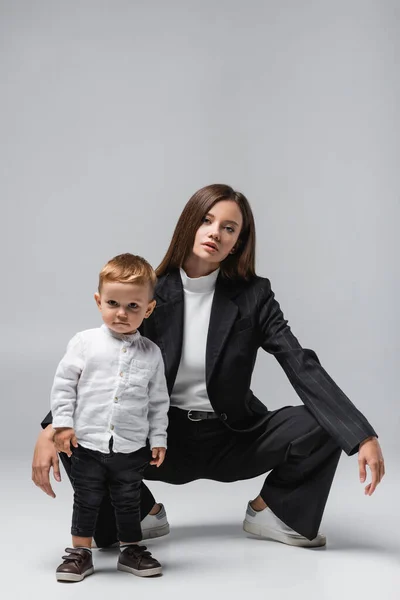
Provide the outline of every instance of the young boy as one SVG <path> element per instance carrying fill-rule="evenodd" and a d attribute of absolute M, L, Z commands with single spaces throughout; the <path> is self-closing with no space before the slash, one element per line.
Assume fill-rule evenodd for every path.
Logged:
<path fill-rule="evenodd" d="M 98 511 L 104 495 L 108 489 L 115 510 L 120 550 L 117 568 L 140 576 L 160 575 L 162 567 L 139 542 L 142 538 L 140 523 L 140 490 L 143 471 L 149 463 L 158 467 L 162 464 L 166 451 L 169 399 L 164 373 L 164 366 L 160 348 L 137 331 L 144 319 L 148 318 L 154 310 L 156 301 L 152 299 L 157 276 L 150 265 L 141 257 L 123 253 L 110 260 L 101 271 L 95 300 L 105 323 L 101 327 L 77 333 L 68 344 L 67 351 L 57 368 L 51 395 L 55 448 L 71 457 L 71 478 L 74 488 L 74 500 L 71 531 L 73 548 L 67 548 L 63 561 L 56 570 L 56 580 L 78 582 L 94 572 L 91 545 Z"/>

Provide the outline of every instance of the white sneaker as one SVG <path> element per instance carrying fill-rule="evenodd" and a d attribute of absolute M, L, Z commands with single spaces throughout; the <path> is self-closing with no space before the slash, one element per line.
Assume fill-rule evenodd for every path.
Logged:
<path fill-rule="evenodd" d="M 141 522 L 142 536 L 143 539 L 147 539 L 161 537 L 169 534 L 170 530 L 164 505 L 160 504 L 161 508 L 157 514 L 153 515 L 148 514 Z"/>
<path fill-rule="evenodd" d="M 170 530 L 164 505 L 160 504 L 161 507 L 159 512 L 157 514 L 153 515 L 148 514 L 141 522 L 142 536 L 142 540 L 147 539 L 161 537 L 169 534 Z M 92 541 L 92 549 L 97 549 L 98 547 L 94 539 Z M 119 543 L 118 541 L 110 545 L 111 548 L 119 547 Z"/>
<path fill-rule="evenodd" d="M 249 501 L 246 513 L 243 523 L 243 529 L 247 532 L 262 538 L 266 538 L 293 546 L 306 547 L 318 547 L 326 545 L 326 539 L 325 535 L 318 533 L 314 539 L 310 540 L 296 532 L 288 526 L 274 514 L 270 508 L 268 507 L 261 511 L 254 511 Z"/>

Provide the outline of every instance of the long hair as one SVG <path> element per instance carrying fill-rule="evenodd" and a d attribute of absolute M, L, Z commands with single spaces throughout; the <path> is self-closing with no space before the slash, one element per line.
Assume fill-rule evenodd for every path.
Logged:
<path fill-rule="evenodd" d="M 168 249 L 162 261 L 156 270 L 156 275 L 160 277 L 173 269 L 182 267 L 186 259 L 192 250 L 196 233 L 202 222 L 203 217 L 207 214 L 215 203 L 224 200 L 230 200 L 236 202 L 242 212 L 243 224 L 238 240 L 236 252 L 225 258 L 220 265 L 221 274 L 230 279 L 242 278 L 248 280 L 255 276 L 255 226 L 253 214 L 247 199 L 243 194 L 234 190 L 230 186 L 222 184 L 212 184 L 197 191 L 189 200 L 185 206 L 178 220 Z"/>

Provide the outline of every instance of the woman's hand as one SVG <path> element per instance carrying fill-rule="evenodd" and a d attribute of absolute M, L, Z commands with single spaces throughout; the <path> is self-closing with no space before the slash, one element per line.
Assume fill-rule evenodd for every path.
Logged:
<path fill-rule="evenodd" d="M 162 447 L 153 447 L 152 450 L 152 459 L 154 459 L 150 461 L 150 465 L 154 465 L 158 467 L 163 463 L 165 456 L 166 452 L 166 448 Z"/>
<path fill-rule="evenodd" d="M 69 458 L 72 455 L 71 446 L 77 447 L 78 445 L 77 439 L 73 428 L 68 428 L 65 427 L 61 428 L 56 428 L 55 433 L 53 438 L 55 447 L 58 452 L 62 452 L 66 453 Z"/>
<path fill-rule="evenodd" d="M 32 481 L 48 495 L 54 498 L 56 497 L 49 480 L 49 473 L 51 468 L 53 468 L 53 475 L 55 480 L 60 482 L 61 480 L 58 455 L 53 442 L 53 436 L 54 432 L 51 423 L 40 433 L 34 451 L 32 466 Z"/>
<path fill-rule="evenodd" d="M 371 496 L 374 492 L 377 486 L 381 481 L 385 473 L 385 468 L 384 461 L 380 445 L 376 437 L 370 437 L 363 441 L 360 445 L 358 456 L 360 482 L 363 483 L 366 481 L 366 465 L 368 465 L 371 471 L 372 481 L 365 488 L 365 495 Z"/>

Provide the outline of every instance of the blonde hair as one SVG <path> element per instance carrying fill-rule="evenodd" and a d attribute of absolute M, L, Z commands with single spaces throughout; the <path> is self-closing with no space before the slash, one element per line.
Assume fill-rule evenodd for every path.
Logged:
<path fill-rule="evenodd" d="M 144 285 L 148 284 L 151 290 L 151 296 L 153 296 L 155 287 L 157 282 L 157 277 L 155 271 L 145 259 L 139 256 L 127 253 L 116 256 L 107 262 L 100 272 L 99 278 L 98 290 L 100 294 L 103 282 L 137 283 L 135 284 Z"/>

